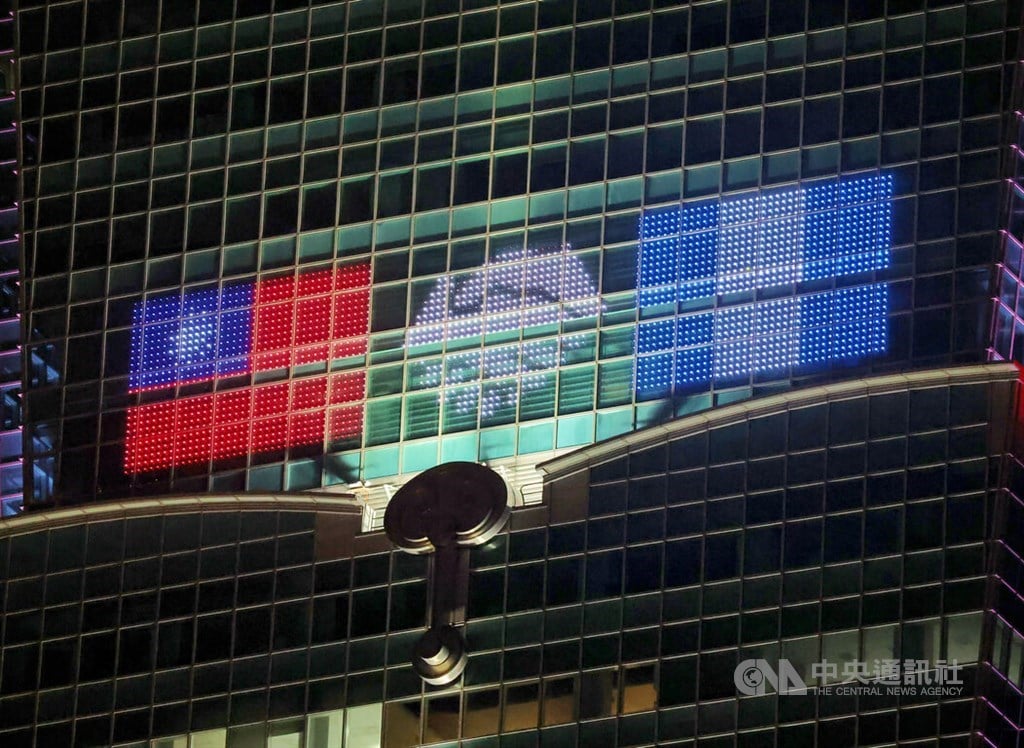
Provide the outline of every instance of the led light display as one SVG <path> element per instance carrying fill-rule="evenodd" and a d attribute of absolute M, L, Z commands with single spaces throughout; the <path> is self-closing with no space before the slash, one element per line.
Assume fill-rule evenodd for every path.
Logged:
<path fill-rule="evenodd" d="M 489 416 L 516 405 L 524 392 L 547 386 L 545 377 L 523 375 L 558 368 L 581 339 L 579 335 L 557 334 L 563 321 L 596 316 L 602 309 L 593 277 L 578 256 L 571 254 L 571 246 L 500 251 L 489 264 L 475 272 L 439 278 L 416 314 L 415 323 L 406 336 L 406 345 L 412 356 L 443 343 L 448 348 L 442 357 L 409 362 L 410 378 L 419 388 L 444 387 L 446 406 L 463 414 Z"/>
<path fill-rule="evenodd" d="M 218 290 L 196 290 L 168 297 L 157 297 L 136 304 L 133 314 L 131 346 L 130 389 L 135 390 L 155 388 L 179 382 L 197 381 L 250 370 L 249 355 L 252 326 L 252 285 L 240 285 Z"/>
<path fill-rule="evenodd" d="M 722 201 L 647 211 L 640 221 L 641 246 L 638 267 L 638 297 L 643 319 L 636 336 L 636 386 L 639 393 L 655 395 L 713 379 L 742 378 L 754 373 L 883 353 L 887 346 L 888 284 L 873 282 L 873 274 L 890 266 L 893 183 L 891 175 L 878 174 L 728 198 Z M 851 287 L 836 288 L 838 277 Z M 820 292 L 823 283 L 833 287 Z"/>
<path fill-rule="evenodd" d="M 321 362 L 366 353 L 369 312 L 369 265 L 362 264 L 331 271 L 321 271 L 210 290 L 192 291 L 144 300 L 134 308 L 129 388 L 133 391 L 165 390 L 173 395 L 178 385 Z M 139 405 L 128 408 L 124 471 L 132 473 L 358 436 L 361 430 L 366 373 L 360 371 L 307 377 L 257 386 L 243 378 L 230 379 L 216 392 Z"/>

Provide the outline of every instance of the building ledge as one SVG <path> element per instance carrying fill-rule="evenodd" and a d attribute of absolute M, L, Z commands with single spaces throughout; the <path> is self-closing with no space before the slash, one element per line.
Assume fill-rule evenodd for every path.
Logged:
<path fill-rule="evenodd" d="M 598 464 L 675 439 L 763 415 L 828 402 L 928 387 L 1016 381 L 1022 374 L 1014 364 L 998 363 L 917 371 L 857 379 L 798 389 L 723 406 L 615 437 L 539 464 L 536 468 L 545 475 L 545 483 L 577 473 Z"/>
<path fill-rule="evenodd" d="M 330 496 L 310 493 L 282 494 L 208 494 L 142 498 L 59 507 L 50 510 L 28 511 L 15 517 L 0 520 L 0 538 L 92 522 L 166 515 L 236 511 L 292 511 L 321 512 L 362 517 L 364 505 L 352 496 L 335 494 Z"/>

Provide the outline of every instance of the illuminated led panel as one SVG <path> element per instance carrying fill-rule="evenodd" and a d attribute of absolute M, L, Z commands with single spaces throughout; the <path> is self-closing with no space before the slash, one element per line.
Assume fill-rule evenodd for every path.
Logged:
<path fill-rule="evenodd" d="M 662 394 L 681 386 L 839 359 L 882 354 L 887 348 L 888 285 L 871 282 L 871 274 L 890 266 L 893 183 L 891 175 L 875 174 L 668 208 L 647 211 L 640 221 L 641 247 L 638 268 L 639 303 L 645 319 L 669 314 L 667 318 L 641 322 L 637 336 L 636 387 L 641 394 Z M 798 296 L 797 283 L 862 275 L 867 285 Z M 716 307 L 715 311 L 679 315 L 680 309 L 692 304 Z M 771 300 L 755 300 L 755 291 L 775 288 Z"/>
<path fill-rule="evenodd" d="M 177 385 L 364 354 L 367 348 L 370 266 L 358 265 L 331 271 L 321 271 L 210 290 L 188 291 L 174 296 L 150 298 L 134 307 L 130 390 L 165 390 L 172 395 Z M 135 406 L 128 409 L 125 451 L 125 472 L 132 473 L 352 437 L 362 431 L 365 372 L 355 372 L 299 378 L 289 382 L 255 386 L 244 382 L 218 392 Z"/>
<path fill-rule="evenodd" d="M 227 287 L 223 291 L 211 290 L 188 291 L 182 294 L 152 298 L 136 304 L 133 314 L 129 387 L 133 390 L 152 389 L 178 383 L 210 379 L 216 376 L 250 371 L 249 352 L 252 335 L 252 285 Z"/>
<path fill-rule="evenodd" d="M 566 361 L 567 353 L 581 345 L 581 335 L 560 335 L 560 325 L 567 320 L 596 316 L 602 308 L 594 279 L 578 256 L 570 254 L 570 247 L 499 251 L 489 264 L 474 272 L 440 277 L 415 313 L 415 323 L 406 336 L 406 345 L 414 356 L 429 346 L 448 348 L 439 358 L 414 360 L 409 363 L 409 378 L 415 389 L 446 387 L 445 408 L 464 416 L 480 414 L 485 418 L 516 405 L 522 392 L 547 387 L 544 377 L 523 376 L 530 373 L 554 369 Z M 522 330 L 540 339 L 520 341 Z M 459 385 L 485 382 L 485 387 L 463 387 Z"/>
<path fill-rule="evenodd" d="M 189 397 L 131 407 L 128 412 L 128 437 L 126 444 L 125 471 L 131 473 L 244 455 L 248 453 L 283 449 L 356 436 L 362 431 L 362 406 L 347 405 L 363 399 L 364 377 L 362 371 L 342 374 L 316 376 L 287 382 Z"/>

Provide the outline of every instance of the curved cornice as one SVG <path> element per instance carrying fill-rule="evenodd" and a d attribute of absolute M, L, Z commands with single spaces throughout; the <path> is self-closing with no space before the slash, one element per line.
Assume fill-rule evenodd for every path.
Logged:
<path fill-rule="evenodd" d="M 545 482 L 570 475 L 618 457 L 675 439 L 760 416 L 822 403 L 929 387 L 1016 381 L 1022 373 L 1014 364 L 998 363 L 942 369 L 932 369 L 858 379 L 793 390 L 719 407 L 615 437 L 539 464 L 536 468 L 545 474 Z"/>
<path fill-rule="evenodd" d="M 0 521 L 0 538 L 92 522 L 121 519 L 181 514 L 235 511 L 310 511 L 361 516 L 363 505 L 350 495 L 327 495 L 309 492 L 290 494 L 212 494 L 153 497 L 107 502 L 88 503 L 35 512 L 29 512 Z"/>

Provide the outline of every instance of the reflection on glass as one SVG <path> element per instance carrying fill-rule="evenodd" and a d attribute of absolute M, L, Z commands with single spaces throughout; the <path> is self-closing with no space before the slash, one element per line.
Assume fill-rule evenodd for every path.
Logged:
<path fill-rule="evenodd" d="M 995 623 L 995 632 L 993 638 L 993 643 L 991 663 L 996 669 L 1001 671 L 1003 668 L 1003 656 L 1004 644 L 1007 634 L 1007 630 L 1002 621 L 998 618 Z"/>
<path fill-rule="evenodd" d="M 381 748 L 382 704 L 370 704 L 344 710 L 340 709 L 303 718 L 276 720 L 266 725 L 258 724 L 234 728 L 204 731 L 186 736 L 156 739 L 149 744 L 150 748 L 282 748 Z M 418 724 L 419 702 L 408 704 L 390 705 L 398 708 L 395 712 L 404 712 L 388 742 L 389 746 L 408 746 L 418 743 Z"/>
<path fill-rule="evenodd" d="M 496 688 L 488 690 L 471 692 L 466 694 L 466 700 L 463 730 L 463 737 L 468 738 L 497 733 L 499 717 L 499 692 Z"/>
<path fill-rule="evenodd" d="M 961 663 L 977 662 L 979 656 L 980 642 L 979 638 L 982 628 L 982 612 L 977 612 L 964 615 L 949 616 L 947 626 L 947 642 L 945 660 Z"/>
<path fill-rule="evenodd" d="M 897 625 L 888 625 L 863 630 L 863 656 L 859 659 L 872 665 L 876 659 L 880 662 L 897 658 Z"/>
<path fill-rule="evenodd" d="M 622 677 L 621 692 L 621 713 L 626 714 L 654 710 L 657 705 L 657 693 L 655 665 L 653 663 L 644 665 L 624 668 Z"/>
<path fill-rule="evenodd" d="M 822 660 L 837 666 L 835 672 L 824 676 L 825 682 L 840 681 L 846 679 L 843 674 L 846 663 L 855 663 L 859 661 L 859 631 L 848 631 L 824 635 L 822 641 Z M 873 664 L 871 660 L 865 660 L 870 673 Z"/>
<path fill-rule="evenodd" d="M 363 748 L 380 748 L 382 728 L 382 704 L 370 704 L 347 709 L 345 725 L 345 746 L 359 746 Z M 337 740 L 325 745 L 325 748 L 337 746 Z M 314 748 L 311 744 L 306 748 Z"/>
<path fill-rule="evenodd" d="M 579 718 L 584 719 L 609 716 L 615 713 L 617 682 L 617 671 L 601 671 L 603 672 L 585 673 L 580 682 L 580 697 Z"/>
<path fill-rule="evenodd" d="M 191 734 L 190 739 L 190 748 L 226 748 L 226 729 L 215 729 Z"/>
<path fill-rule="evenodd" d="M 566 723 L 575 721 L 576 683 L 574 677 L 547 680 L 544 685 L 543 708 L 543 725 L 547 726 Z"/>
<path fill-rule="evenodd" d="M 901 657 L 904 659 L 923 660 L 933 663 L 939 659 L 940 655 L 941 633 L 941 620 L 937 618 L 931 620 L 919 622 L 907 623 L 903 624 Z"/>
<path fill-rule="evenodd" d="M 188 736 L 180 736 L 178 737 L 166 738 L 152 741 L 151 748 L 188 748 Z"/>
<path fill-rule="evenodd" d="M 281 745 L 269 742 L 266 725 L 260 724 L 252 724 L 254 725 L 237 726 L 228 729 L 226 744 L 227 748 L 265 748 L 265 746 L 272 745 L 276 748 L 294 748 L 294 744 L 286 742 Z"/>
<path fill-rule="evenodd" d="M 783 658 L 788 660 L 793 667 L 806 683 L 812 679 L 811 666 L 818 661 L 818 637 L 808 637 L 800 639 L 783 642 Z"/>
<path fill-rule="evenodd" d="M 267 748 L 302 748 L 303 728 L 303 720 L 298 719 L 294 720 L 287 720 L 271 723 L 269 727 L 269 734 L 267 740 Z"/>
<path fill-rule="evenodd" d="M 419 734 L 421 705 L 419 701 L 400 703 L 387 703 L 386 708 L 386 740 L 385 744 L 387 748 L 406 748 L 420 743 Z"/>
<path fill-rule="evenodd" d="M 538 727 L 539 695 L 539 683 L 523 684 L 505 687 L 505 701 L 502 726 L 502 731 L 511 731 Z"/>
<path fill-rule="evenodd" d="M 342 735 L 343 715 L 342 709 L 324 714 L 311 715 L 308 720 L 308 728 L 307 748 L 334 748 L 340 744 Z"/>
<path fill-rule="evenodd" d="M 1018 633 L 1014 632 L 1011 644 L 1008 670 L 1007 674 L 1012 682 L 1019 684 L 1020 680 L 1021 665 L 1024 658 L 1024 639 Z"/>
<path fill-rule="evenodd" d="M 454 740 L 458 738 L 459 711 L 459 696 L 455 695 L 432 699 L 427 704 L 424 734 L 424 743 L 447 740 Z"/>

